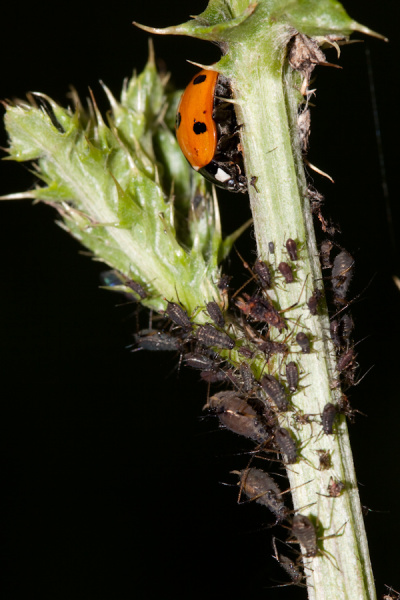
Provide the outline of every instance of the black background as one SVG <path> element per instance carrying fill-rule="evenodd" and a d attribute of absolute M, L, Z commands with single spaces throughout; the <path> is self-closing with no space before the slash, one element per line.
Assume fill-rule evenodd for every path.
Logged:
<path fill-rule="evenodd" d="M 8 600 L 28 595 L 60 600 L 145 598 L 152 594 L 168 597 L 230 596 L 305 597 L 305 591 L 297 588 L 266 589 L 273 584 L 263 573 L 272 569 L 269 531 L 260 529 L 265 516 L 253 506 L 237 506 L 237 488 L 221 485 L 233 481 L 228 471 L 236 466 L 233 453 L 245 450 L 245 445 L 200 416 L 207 392 L 195 374 L 177 370 L 175 357 L 128 352 L 137 323 L 133 306 L 118 306 L 120 298 L 98 288 L 101 265 L 80 254 L 80 246 L 54 224 L 56 214 L 47 207 L 22 201 L 0 204 L 1 285 L 0 300 L 2 391 L 0 405 L 0 543 L 1 595 Z M 352 404 L 367 414 L 350 427 L 362 502 L 373 510 L 365 518 L 379 594 L 386 582 L 399 590 L 399 388 L 398 350 L 400 293 L 392 283 L 392 274 L 400 275 L 398 187 L 398 9 L 388 0 L 375 5 L 353 0 L 345 3 L 350 16 L 391 38 L 389 44 L 373 39 L 342 48 L 341 70 L 319 68 L 316 81 L 317 95 L 313 111 L 310 161 L 332 174 L 334 185 L 313 174 L 315 186 L 326 195 L 326 212 L 343 230 L 339 241 L 357 258 L 353 293 L 364 292 L 354 307 L 361 374 L 375 367 L 351 393 Z M 23 97 L 26 91 L 42 91 L 63 104 L 70 83 L 85 97 L 89 85 L 103 108 L 99 78 L 118 96 L 123 78 L 145 65 L 148 35 L 130 25 L 133 20 L 160 27 L 181 22 L 205 8 L 205 2 L 115 3 L 105 9 L 95 3 L 57 7 L 52 13 L 41 4 L 15 3 L 1 16 L 1 98 Z M 177 87 L 184 87 L 195 71 L 184 59 L 210 63 L 219 58 L 215 47 L 192 39 L 162 37 L 155 39 L 156 52 L 165 62 Z M 383 196 L 365 48 L 369 48 L 381 129 L 389 198 Z M 1 194 L 24 190 L 34 183 L 26 167 L 5 161 L 1 165 Z M 227 233 L 249 216 L 245 198 L 221 193 L 223 227 Z M 272 570 L 272 578 L 285 580 Z M 336 62 L 334 50 L 327 57 Z"/>

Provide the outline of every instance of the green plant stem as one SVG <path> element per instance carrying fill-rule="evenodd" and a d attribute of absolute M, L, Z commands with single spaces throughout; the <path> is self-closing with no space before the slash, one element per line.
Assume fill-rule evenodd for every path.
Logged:
<path fill-rule="evenodd" d="M 260 257 L 264 259 L 268 258 L 268 242 L 274 241 L 276 264 L 288 258 L 283 244 L 290 237 L 299 241 L 301 250 L 294 283 L 275 288 L 280 307 L 288 307 L 298 304 L 285 314 L 290 320 L 291 335 L 303 330 L 313 340 L 311 353 L 296 356 L 303 373 L 301 390 L 293 398 L 294 406 L 305 415 L 320 415 L 326 403 L 339 401 L 341 391 L 334 389 L 336 369 L 335 353 L 329 335 L 329 321 L 325 305 L 321 315 L 311 316 L 304 302 L 322 279 L 305 178 L 296 128 L 298 90 L 295 77 L 284 71 L 282 47 L 277 51 L 273 42 L 278 34 L 274 30 L 274 36 L 253 37 L 254 45 L 246 44 L 244 53 L 239 43 L 232 48 L 239 119 L 242 124 L 242 140 L 248 177 L 257 177 L 255 186 L 249 186 L 256 238 Z M 345 417 L 338 417 L 334 435 L 323 435 L 319 419 L 301 426 L 296 425 L 292 412 L 280 416 L 281 424 L 295 430 L 302 458 L 287 470 L 295 510 L 310 517 L 318 527 L 319 551 L 315 558 L 304 558 L 309 598 L 318 600 L 327 599 L 374 599 L 376 595 Z M 345 483 L 347 489 L 339 498 L 327 497 L 330 476 Z M 330 450 L 333 468 L 319 471 L 318 450 Z M 289 35 L 283 26 L 278 35 Z"/>

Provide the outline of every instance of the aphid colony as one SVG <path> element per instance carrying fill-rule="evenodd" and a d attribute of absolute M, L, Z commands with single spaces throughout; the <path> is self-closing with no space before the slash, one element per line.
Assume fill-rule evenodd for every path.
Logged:
<path fill-rule="evenodd" d="M 292 398 L 302 386 L 302 374 L 299 361 L 302 354 L 311 354 L 314 341 L 309 332 L 301 330 L 286 312 L 278 309 L 270 294 L 275 285 L 290 285 L 292 279 L 286 274 L 290 271 L 295 279 L 296 262 L 301 259 L 301 250 L 293 239 L 288 239 L 285 244 L 287 261 L 275 264 L 275 245 L 271 244 L 271 262 L 257 260 L 250 270 L 257 287 L 252 293 L 233 294 L 229 303 L 229 278 L 222 278 L 219 284 L 224 303 L 212 301 L 199 308 L 210 321 L 198 325 L 179 303 L 168 302 L 165 312 L 165 320 L 157 322 L 157 329 L 141 330 L 135 337 L 137 347 L 150 350 L 174 351 L 180 354 L 182 363 L 199 372 L 200 378 L 208 384 L 209 396 L 205 407 L 209 414 L 217 419 L 221 428 L 247 439 L 255 445 L 255 453 L 271 460 L 275 471 L 282 465 L 292 469 L 302 458 L 296 435 L 296 424 L 318 423 L 320 435 L 331 436 L 336 432 L 335 425 L 338 413 L 353 414 L 346 397 L 339 404 L 327 403 L 320 415 L 305 415 L 295 408 Z M 321 552 L 314 522 L 306 514 L 293 513 L 274 477 L 264 470 L 250 466 L 239 471 L 240 502 L 253 501 L 269 509 L 275 519 L 275 524 L 283 523 L 302 547 L 304 556 L 311 559 Z M 331 269 L 328 281 L 331 287 L 333 309 L 342 311 L 331 320 L 331 337 L 338 352 L 337 375 L 349 385 L 354 381 L 354 357 L 350 340 L 353 327 L 351 316 L 347 311 L 346 299 L 353 271 L 353 260 L 347 251 L 340 249 L 332 260 L 333 243 L 324 242 L 321 246 L 321 263 L 324 270 Z M 303 585 L 304 576 L 298 556 L 291 557 L 276 551 L 274 556 L 295 585 Z M 311 317 L 319 313 L 323 291 L 316 287 L 303 306 Z M 331 476 L 325 494 L 333 500 L 341 496 L 346 485 Z M 320 470 L 330 470 L 332 466 L 329 451 L 320 450 L 318 456 Z M 263 358 L 265 369 L 257 379 L 251 367 L 252 360 Z M 280 364 L 278 371 L 274 366 L 269 373 L 269 363 Z M 232 351 L 241 358 L 231 359 Z M 281 416 L 288 415 L 283 427 Z M 209 386 L 217 386 L 215 392 Z"/>

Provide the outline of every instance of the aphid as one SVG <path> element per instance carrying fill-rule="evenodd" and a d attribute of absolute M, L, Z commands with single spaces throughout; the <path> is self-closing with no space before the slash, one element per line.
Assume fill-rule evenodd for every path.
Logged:
<path fill-rule="evenodd" d="M 326 239 L 321 243 L 320 250 L 320 255 L 321 265 L 322 269 L 325 269 L 332 268 L 332 264 L 330 258 L 330 254 L 332 249 L 334 245 L 330 240 Z"/>
<path fill-rule="evenodd" d="M 315 289 L 313 293 L 310 297 L 307 302 L 307 305 L 310 311 L 310 312 L 314 317 L 317 313 L 318 305 L 319 301 L 322 297 L 322 293 L 320 289 Z"/>
<path fill-rule="evenodd" d="M 292 534 L 298 541 L 305 551 L 305 556 L 309 558 L 317 556 L 318 551 L 316 530 L 313 524 L 307 516 L 301 514 L 297 514 L 293 517 L 292 530 Z"/>
<path fill-rule="evenodd" d="M 336 228 L 328 223 L 322 214 L 321 208 L 324 202 L 324 196 L 318 192 L 313 188 L 309 185 L 307 192 L 308 197 L 310 200 L 311 210 L 312 214 L 317 216 L 321 224 L 322 231 L 332 236 L 336 233 Z"/>
<path fill-rule="evenodd" d="M 221 424 L 231 431 L 239 435 L 247 437 L 261 443 L 269 440 L 271 436 L 268 429 L 265 424 L 263 419 L 245 399 L 233 391 L 224 391 L 216 394 L 211 397 L 209 401 L 209 407 L 217 414 Z"/>
<path fill-rule="evenodd" d="M 287 326 L 284 320 L 279 313 L 274 307 L 269 299 L 255 296 L 250 297 L 246 294 L 244 294 L 245 301 L 240 297 L 236 299 L 236 306 L 245 314 L 252 317 L 256 321 L 265 322 L 272 326 L 276 327 L 280 333 L 283 329 L 287 329 Z"/>
<path fill-rule="evenodd" d="M 184 361 L 186 365 L 192 368 L 200 370 L 210 370 L 214 368 L 215 364 L 215 360 L 208 356 L 202 354 L 194 353 L 187 353 L 184 358 Z"/>
<path fill-rule="evenodd" d="M 309 339 L 305 333 L 303 332 L 299 332 L 296 336 L 296 341 L 299 346 L 300 346 L 302 353 L 307 354 L 311 353 L 310 352 L 310 343 Z"/>
<path fill-rule="evenodd" d="M 260 284 L 263 289 L 270 289 L 272 286 L 272 277 L 270 269 L 266 262 L 259 260 L 254 264 L 254 271 Z"/>
<path fill-rule="evenodd" d="M 230 378 L 227 372 L 226 372 L 221 369 L 210 369 L 212 370 L 207 370 L 201 371 L 200 376 L 202 380 L 208 383 L 218 383 L 225 380 L 230 379 Z"/>
<path fill-rule="evenodd" d="M 228 275 L 222 275 L 217 284 L 218 289 L 223 293 L 227 293 L 229 289 L 230 281 L 232 277 Z"/>
<path fill-rule="evenodd" d="M 337 362 L 337 371 L 342 372 L 346 370 L 351 366 L 352 366 L 356 356 L 354 353 L 354 349 L 353 347 L 342 353 Z"/>
<path fill-rule="evenodd" d="M 299 566 L 294 563 L 290 558 L 284 555 L 280 555 L 278 561 L 280 565 L 286 572 L 291 579 L 294 585 L 300 585 L 304 578 L 304 575 Z"/>
<path fill-rule="evenodd" d="M 292 559 L 285 555 L 279 554 L 278 553 L 276 545 L 275 538 L 273 538 L 272 542 L 275 553 L 274 558 L 279 562 L 280 566 L 284 569 L 291 579 L 293 585 L 301 585 L 301 583 L 304 578 L 304 574 L 299 565 L 295 563 Z M 287 585 L 292 585 L 290 584 L 284 584 Z M 279 587 L 284 587 L 282 586 L 276 586 Z"/>
<path fill-rule="evenodd" d="M 147 293 L 141 284 L 125 277 L 119 271 L 115 270 L 109 270 L 104 272 L 100 274 L 101 279 L 105 286 L 112 288 L 116 288 L 118 292 L 118 288 L 129 288 L 133 291 L 138 295 L 140 299 L 144 299 L 147 297 Z M 130 299 L 132 299 L 132 293 L 124 293 Z"/>
<path fill-rule="evenodd" d="M 335 304 L 340 304 L 344 303 L 354 271 L 354 259 L 346 250 L 342 250 L 334 259 L 332 270 L 332 284 L 334 295 L 334 300 Z"/>
<path fill-rule="evenodd" d="M 225 322 L 224 317 L 220 308 L 218 304 L 217 303 L 212 301 L 207 303 L 206 308 L 209 315 L 216 325 L 221 328 L 224 328 L 225 324 Z"/>
<path fill-rule="evenodd" d="M 275 404 L 280 412 L 284 412 L 288 410 L 289 404 L 285 389 L 283 385 L 274 377 L 268 374 L 261 379 L 261 385 L 263 389 L 267 395 Z"/>
<path fill-rule="evenodd" d="M 338 405 L 338 409 L 340 413 L 345 415 L 349 420 L 352 423 L 356 422 L 355 421 L 355 414 L 356 412 L 362 414 L 364 414 L 356 409 L 353 409 L 350 404 L 350 402 L 345 394 L 342 394 L 341 398 L 339 400 Z"/>
<path fill-rule="evenodd" d="M 134 339 L 139 349 L 151 351 L 176 351 L 180 349 L 181 343 L 179 340 L 168 333 L 145 329 L 134 335 Z"/>
<path fill-rule="evenodd" d="M 289 510 L 285 505 L 282 499 L 282 494 L 278 486 L 272 478 L 266 472 L 256 468 L 249 468 L 240 472 L 240 481 L 241 489 L 249 499 L 267 507 L 277 518 L 278 522 L 283 520 L 287 517 Z"/>
<path fill-rule="evenodd" d="M 298 256 L 297 245 L 295 241 L 293 239 L 289 238 L 286 242 L 286 248 L 290 258 L 293 262 L 298 260 Z"/>
<path fill-rule="evenodd" d="M 354 328 L 354 322 L 350 314 L 347 313 L 340 318 L 339 325 L 340 336 L 347 346 L 348 345 L 350 338 L 352 332 Z"/>
<path fill-rule="evenodd" d="M 286 364 L 286 376 L 288 384 L 289 391 L 293 393 L 297 390 L 299 378 L 298 368 L 296 363 L 292 361 Z"/>
<path fill-rule="evenodd" d="M 253 389 L 255 380 L 252 372 L 249 366 L 245 363 L 241 363 L 239 369 L 241 377 L 243 389 L 246 393 L 249 393 Z"/>
<path fill-rule="evenodd" d="M 222 331 L 217 330 L 213 325 L 207 323 L 207 324 L 199 326 L 197 330 L 197 338 L 200 343 L 207 347 L 212 347 L 228 349 L 233 349 L 235 345 L 235 342 L 229 335 Z"/>
<path fill-rule="evenodd" d="M 333 435 L 333 425 L 338 411 L 335 405 L 331 403 L 327 403 L 324 407 L 321 417 L 322 421 L 322 425 L 323 431 L 326 435 Z"/>
<path fill-rule="evenodd" d="M 298 459 L 297 446 L 295 441 L 287 429 L 280 427 L 275 430 L 275 440 L 280 450 L 281 454 L 285 455 L 286 459 L 286 463 L 291 464 L 296 463 Z"/>
<path fill-rule="evenodd" d="M 272 254 L 274 254 L 275 250 L 275 247 L 274 242 L 270 241 L 268 244 L 269 252 Z"/>
<path fill-rule="evenodd" d="M 330 468 L 331 468 L 332 464 L 330 452 L 329 450 L 323 450 L 321 449 L 316 451 L 319 456 L 319 469 L 322 470 L 326 470 Z"/>
<path fill-rule="evenodd" d="M 294 280 L 292 269 L 288 263 L 286 262 L 280 262 L 278 266 L 278 270 L 280 271 L 284 278 L 286 283 L 292 283 Z"/>
<path fill-rule="evenodd" d="M 192 324 L 186 310 L 182 308 L 179 304 L 172 302 L 168 302 L 167 307 L 165 313 L 171 321 L 173 321 L 176 325 L 180 326 L 185 333 L 188 333 L 192 328 Z"/>
<path fill-rule="evenodd" d="M 176 119 L 176 133 L 179 144 L 184 155 L 192 167 L 217 186 L 236 192 L 246 193 L 247 189 L 247 180 L 244 174 L 243 157 L 239 138 L 235 112 L 233 103 L 225 101 L 232 98 L 232 91 L 228 80 L 222 75 L 215 71 L 209 70 L 202 70 L 193 77 L 183 94 L 178 107 Z"/>
<path fill-rule="evenodd" d="M 334 319 L 330 322 L 330 330 L 332 342 L 333 342 L 336 348 L 340 349 L 341 347 L 341 340 L 339 332 L 339 324 L 338 320 Z"/>
<path fill-rule="evenodd" d="M 330 497 L 339 497 L 345 488 L 346 487 L 344 483 L 331 477 L 328 486 L 328 493 Z"/>

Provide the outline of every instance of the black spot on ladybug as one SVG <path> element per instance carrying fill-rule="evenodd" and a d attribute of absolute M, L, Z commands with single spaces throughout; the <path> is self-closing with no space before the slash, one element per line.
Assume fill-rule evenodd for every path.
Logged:
<path fill-rule="evenodd" d="M 206 75 L 202 74 L 203 75 L 198 75 L 193 81 L 193 85 L 195 85 L 203 83 L 206 79 Z"/>
<path fill-rule="evenodd" d="M 207 127 L 205 123 L 201 122 L 195 122 L 195 124 L 193 126 L 193 130 L 196 135 L 198 135 L 206 132 L 207 131 Z"/>
<path fill-rule="evenodd" d="M 178 129 L 181 123 L 181 114 L 179 111 L 176 116 L 176 129 Z"/>

